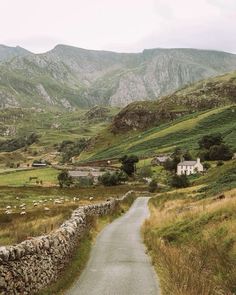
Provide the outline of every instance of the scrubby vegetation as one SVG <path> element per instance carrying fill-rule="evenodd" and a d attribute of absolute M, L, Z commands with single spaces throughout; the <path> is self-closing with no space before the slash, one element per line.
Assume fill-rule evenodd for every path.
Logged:
<path fill-rule="evenodd" d="M 236 177 L 236 161 L 231 161 L 221 166 L 210 167 L 206 175 L 199 177 L 191 183 L 193 186 L 163 193 L 159 193 L 150 200 L 151 216 L 146 222 L 143 228 L 144 238 L 146 244 L 151 255 L 160 280 L 163 295 L 197 295 L 201 294 L 208 295 L 215 295 L 222 294 L 233 295 L 236 291 L 236 234 L 235 230 L 236 226 Z"/>
<path fill-rule="evenodd" d="M 21 148 L 30 146 L 31 145 L 34 143 L 38 142 L 39 138 L 38 134 L 32 133 L 29 135 L 24 136 L 17 138 L 8 140 L 0 142 L 0 152 L 10 152 L 15 151 Z"/>

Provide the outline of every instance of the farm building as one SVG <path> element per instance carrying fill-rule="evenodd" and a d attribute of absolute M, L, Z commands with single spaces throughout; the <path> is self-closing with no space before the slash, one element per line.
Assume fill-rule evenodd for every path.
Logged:
<path fill-rule="evenodd" d="M 186 161 L 184 160 L 180 162 L 177 166 L 177 175 L 181 175 L 184 174 L 188 175 L 193 174 L 200 172 L 203 172 L 203 166 L 200 161 L 200 157 L 199 159 L 198 157 L 196 161 Z"/>
<path fill-rule="evenodd" d="M 160 156 L 156 156 L 152 161 L 151 164 L 154 165 L 164 165 L 164 164 L 167 160 L 171 160 L 171 157 L 168 155 L 158 155 Z"/>

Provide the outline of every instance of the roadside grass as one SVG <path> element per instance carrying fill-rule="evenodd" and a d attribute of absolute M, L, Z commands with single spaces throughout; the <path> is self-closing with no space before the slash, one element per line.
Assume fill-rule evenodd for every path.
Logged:
<path fill-rule="evenodd" d="M 233 295 L 236 291 L 236 190 L 234 189 L 224 192 L 225 197 L 222 201 L 214 197 L 209 197 L 198 201 L 196 197 L 198 186 L 191 188 L 183 189 L 158 195 L 150 200 L 151 217 L 145 223 L 143 227 L 144 240 L 152 259 L 160 280 L 162 295 L 217 295 L 222 294 Z"/>
<path fill-rule="evenodd" d="M 135 199 L 135 195 L 131 195 L 128 199 L 121 203 L 116 209 L 114 213 L 106 216 L 100 217 L 94 220 L 94 224 L 90 231 L 86 234 L 78 244 L 78 246 L 74 253 L 70 263 L 65 270 L 61 273 L 60 277 L 57 281 L 46 288 L 39 293 L 39 295 L 63 295 L 65 291 L 69 289 L 78 278 L 82 272 L 86 265 L 89 258 L 92 247 L 95 241 L 97 236 L 107 224 L 111 223 L 115 219 L 119 217 L 127 211 L 132 204 Z"/>

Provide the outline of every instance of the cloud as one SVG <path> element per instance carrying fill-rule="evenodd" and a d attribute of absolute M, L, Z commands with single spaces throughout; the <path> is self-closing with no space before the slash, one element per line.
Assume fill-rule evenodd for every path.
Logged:
<path fill-rule="evenodd" d="M 234 29 L 236 25 L 236 0 L 230 0 L 128 0 L 44 0 L 37 1 L 27 0 L 8 0 L 1 3 L 1 10 L 0 27 L 5 29 L 0 33 L 0 43 L 5 43 L 9 45 L 19 45 L 36 52 L 49 50 L 58 43 L 64 43 L 84 48 L 113 50 L 118 51 L 140 51 L 145 48 L 156 47 L 185 47 L 206 48 L 236 52 L 236 46 Z"/>

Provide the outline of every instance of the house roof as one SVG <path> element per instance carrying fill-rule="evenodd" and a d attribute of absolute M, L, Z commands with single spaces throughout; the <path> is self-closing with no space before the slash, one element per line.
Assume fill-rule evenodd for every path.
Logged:
<path fill-rule="evenodd" d="M 156 159 L 160 162 L 164 162 L 168 160 L 169 158 L 170 160 L 170 156 L 157 156 Z"/>
<path fill-rule="evenodd" d="M 72 177 L 88 177 L 90 176 L 94 177 L 98 177 L 102 175 L 103 173 L 104 175 L 104 172 L 98 171 L 68 171 L 69 175 Z"/>
<path fill-rule="evenodd" d="M 179 163 L 178 166 L 192 166 L 196 165 L 197 161 L 183 161 Z"/>

